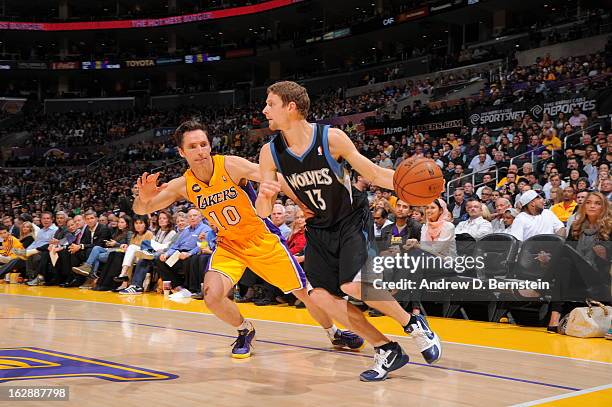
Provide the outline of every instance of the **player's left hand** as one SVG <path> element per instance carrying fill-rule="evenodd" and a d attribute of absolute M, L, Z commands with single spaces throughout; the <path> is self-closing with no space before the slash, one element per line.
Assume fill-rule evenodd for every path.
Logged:
<path fill-rule="evenodd" d="M 259 194 L 268 199 L 270 199 L 280 192 L 281 188 L 280 182 L 276 181 L 261 181 L 259 188 Z"/>

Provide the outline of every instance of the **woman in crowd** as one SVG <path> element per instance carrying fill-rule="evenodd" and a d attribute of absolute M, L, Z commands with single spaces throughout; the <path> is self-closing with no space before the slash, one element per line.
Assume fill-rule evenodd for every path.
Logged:
<path fill-rule="evenodd" d="M 305 228 L 305 219 L 303 211 L 301 209 L 297 209 L 294 221 L 292 225 L 292 230 L 290 235 L 287 241 L 287 246 L 290 252 L 296 259 L 301 265 L 304 261 L 304 249 L 306 245 Z"/>
<path fill-rule="evenodd" d="M 123 251 L 112 252 L 109 256 L 107 262 L 100 272 L 100 276 L 93 290 L 98 291 L 108 291 L 113 289 L 116 285 L 113 278 L 120 274 L 124 258 L 127 254 L 127 250 L 129 246 L 136 246 L 139 250 L 143 241 L 153 239 L 153 233 L 148 228 L 148 216 L 137 216 L 134 221 L 133 228 L 133 235 L 128 244 L 124 244 L 119 247 Z M 127 282 L 123 282 L 125 283 L 118 289 L 122 289 L 127 287 Z"/>
<path fill-rule="evenodd" d="M 431 203 L 426 207 L 425 214 L 427 220 L 421 230 L 421 237 L 420 242 L 415 239 L 408 239 L 404 245 L 404 249 L 409 250 L 415 248 L 419 248 L 433 255 L 443 257 L 452 256 L 456 256 L 455 228 L 452 222 L 452 216 L 448 210 L 446 204 L 443 200 L 438 198 Z"/>
<path fill-rule="evenodd" d="M 605 279 L 608 286 L 603 289 L 609 297 L 610 292 L 610 278 L 609 274 L 611 253 L 610 254 L 609 240 L 612 229 L 612 207 L 604 195 L 598 192 L 590 192 L 585 199 L 584 203 L 579 207 L 576 218 L 569 231 L 567 241 L 591 268 L 586 273 L 595 273 Z M 548 326 L 548 332 L 557 332 L 560 317 L 565 305 L 563 302 L 551 302 L 552 311 Z M 562 295 L 576 285 L 571 280 L 571 276 L 564 272 L 557 280 L 565 283 L 560 287 Z M 589 289 L 599 287 L 589 287 L 589 282 L 583 281 Z"/>
<path fill-rule="evenodd" d="M 157 244 L 161 245 L 164 249 L 168 248 L 175 234 L 174 227 L 171 215 L 166 211 L 162 211 L 157 215 L 158 223 L 158 228 L 155 232 L 151 232 L 155 234 L 153 241 L 157 243 L 155 248 L 150 247 L 153 252 L 157 248 L 161 248 Z M 117 282 L 125 282 L 129 281 L 128 271 L 129 271 L 133 264 L 141 258 L 143 253 L 141 245 L 130 244 L 127 249 L 123 261 L 120 275 L 113 279 Z"/>
<path fill-rule="evenodd" d="M 156 276 L 151 276 L 153 269 L 153 260 L 165 252 L 172 242 L 184 228 L 187 224 L 187 218 L 185 212 L 178 212 L 176 218 L 178 233 L 174 228 L 174 219 L 168 211 L 164 210 L 159 213 L 158 220 L 160 228 L 155 235 L 153 241 L 157 243 L 156 248 L 151 247 L 148 256 L 142 256 L 136 263 L 131 283 L 128 287 L 119 291 L 120 294 L 129 295 L 135 295 L 143 293 L 148 288 L 150 280 L 157 281 Z M 147 282 L 147 274 L 149 274 L 149 279 Z"/>
<path fill-rule="evenodd" d="M 578 181 L 580 178 L 580 173 L 577 169 L 573 169 L 570 171 L 569 178 L 569 185 L 573 187 L 575 191 L 577 188 Z"/>

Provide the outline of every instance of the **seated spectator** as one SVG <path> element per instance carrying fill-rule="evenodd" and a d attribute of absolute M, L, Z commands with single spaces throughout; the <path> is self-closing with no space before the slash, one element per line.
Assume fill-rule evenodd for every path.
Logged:
<path fill-rule="evenodd" d="M 549 151 L 556 151 L 561 150 L 562 146 L 561 140 L 556 136 L 556 132 L 551 128 L 544 132 L 545 136 L 542 141 L 542 145 Z"/>
<path fill-rule="evenodd" d="M 3 225 L 6 226 L 9 233 L 10 234 L 19 239 L 20 232 L 18 226 L 14 224 L 13 220 L 14 219 L 10 216 L 7 215 L 3 217 Z"/>
<path fill-rule="evenodd" d="M 288 239 L 290 234 L 291 234 L 291 230 L 287 224 L 285 223 L 286 219 L 286 211 L 284 206 L 280 204 L 275 204 L 272 211 L 271 216 L 271 220 L 274 225 L 278 227 L 284 239 Z"/>
<path fill-rule="evenodd" d="M 493 215 L 491 223 L 492 229 L 491 233 L 499 233 L 504 231 L 507 227 L 504 221 L 504 215 L 506 211 L 512 207 L 512 206 L 509 200 L 505 198 L 498 198 L 495 202 L 495 211 Z"/>
<path fill-rule="evenodd" d="M 181 233 L 176 240 L 170 247 L 167 252 L 161 255 L 154 263 L 154 267 L 159 273 L 163 281 L 170 281 L 173 293 L 181 293 L 178 298 L 182 297 L 186 298 L 191 297 L 191 293 L 183 288 L 185 277 L 185 272 L 186 260 L 192 255 L 198 254 L 200 250 L 197 244 L 197 238 L 202 233 L 206 234 L 211 230 L 209 226 L 202 222 L 202 216 L 197 209 L 193 208 L 188 211 L 188 226 Z M 169 258 L 173 256 L 175 252 L 178 252 L 178 259 L 172 267 L 166 263 Z"/>
<path fill-rule="evenodd" d="M 21 224 L 20 231 L 19 242 L 22 247 L 18 249 L 17 245 L 14 245 L 11 250 L 17 256 L 13 259 L 0 267 L 0 276 L 12 271 L 18 272 L 23 276 L 25 276 L 26 266 L 26 250 L 23 248 L 30 246 L 34 241 L 34 230 L 33 225 L 29 222 L 25 222 Z"/>
<path fill-rule="evenodd" d="M 23 246 L 20 241 L 9 232 L 9 228 L 5 225 L 0 225 L 0 237 L 2 240 L 2 245 L 0 249 L 0 262 L 3 266 L 18 257 L 12 249 L 23 249 Z"/>
<path fill-rule="evenodd" d="M 467 219 L 466 205 L 467 201 L 465 199 L 464 190 L 461 188 L 459 188 L 454 191 L 453 195 L 453 199 L 449 206 L 449 211 L 452 215 L 453 219 L 453 223 L 457 224 L 461 221 Z"/>
<path fill-rule="evenodd" d="M 566 237 L 566 231 L 563 224 L 550 210 L 544 209 L 544 200 L 537 192 L 530 190 L 523 194 L 519 201 L 521 208 L 521 212 L 514 221 L 510 233 L 520 241 L 524 241 L 533 236 L 541 234 L 556 234 L 562 237 Z"/>
<path fill-rule="evenodd" d="M 424 207 L 413 207 L 411 215 L 411 218 L 421 225 L 422 226 L 426 221 L 425 215 L 425 211 Z"/>
<path fill-rule="evenodd" d="M 575 190 L 571 187 L 567 187 L 563 190 L 562 195 L 563 199 L 562 202 L 555 204 L 549 209 L 558 217 L 561 222 L 566 223 L 569 217 L 573 214 L 576 207 L 577 203 L 574 199 L 575 195 Z"/>
<path fill-rule="evenodd" d="M 459 223 L 455 229 L 455 235 L 464 234 L 462 233 L 468 234 L 476 240 L 480 239 L 487 234 L 492 233 L 492 228 L 491 223 L 483 218 L 482 204 L 478 199 L 472 198 L 467 201 L 466 208 L 469 218 L 469 219 Z"/>
<path fill-rule="evenodd" d="M 132 237 L 133 231 L 132 219 L 128 216 L 120 216 L 117 224 L 117 228 L 114 232 L 110 240 L 104 241 L 105 246 L 94 246 L 91 251 L 86 261 L 82 265 L 72 268 L 75 273 L 87 276 L 90 276 L 95 279 L 99 277 L 97 272 L 101 263 L 106 263 L 108 259 L 110 252 L 120 249 L 121 246 L 128 243 Z"/>
<path fill-rule="evenodd" d="M 583 122 L 587 120 L 587 117 L 582 113 L 578 107 L 573 108 L 573 113 L 572 115 L 569 119 L 569 123 L 572 127 L 577 128 L 575 127 L 580 127 Z"/>
<path fill-rule="evenodd" d="M 151 237 L 143 237 L 143 239 L 139 242 L 129 244 L 126 251 L 123 259 L 120 276 L 113 278 L 117 282 L 122 282 L 126 283 L 131 278 L 128 274 L 131 269 L 133 264 L 139 260 L 143 253 L 141 246 L 144 241 L 150 241 Z M 162 245 L 166 248 L 169 247 L 170 242 L 176 233 L 173 229 L 173 225 L 171 221 L 171 217 L 169 213 L 163 211 L 156 215 L 157 228 L 154 233 L 157 238 L 153 240 Z M 126 286 L 120 288 L 122 289 L 128 287 Z M 149 231 L 153 231 L 149 227 Z"/>
<path fill-rule="evenodd" d="M 140 294 L 148 290 L 151 281 L 158 285 L 158 292 L 162 292 L 162 281 L 160 276 L 154 274 L 153 269 L 154 261 L 168 250 L 167 244 L 172 246 L 188 224 L 186 212 L 177 212 L 173 218 L 176 223 L 176 229 L 164 235 L 164 230 L 166 227 L 165 215 L 170 215 L 165 211 L 161 211 L 159 216 L 160 230 L 155 234 L 154 241 L 160 244 L 156 250 L 150 250 L 151 258 L 142 258 L 137 262 L 132 276 L 131 283 L 127 288 L 119 291 L 120 294 L 127 295 L 135 295 Z M 216 243 L 214 244 L 208 239 L 209 248 L 214 248 Z M 147 283 L 147 275 L 149 275 L 149 283 Z M 199 242 L 205 240 L 199 237 Z M 168 224 L 171 224 L 171 219 Z"/>
<path fill-rule="evenodd" d="M 589 192 L 586 197 L 578 212 L 569 232 L 567 240 L 575 242 L 572 246 L 592 268 L 593 271 L 609 279 L 610 261 L 609 245 L 608 245 L 610 234 L 612 230 L 612 214 L 610 204 L 603 194 L 596 192 Z M 552 310 L 547 331 L 556 332 L 564 305 L 562 302 L 553 302 L 551 306 Z M 570 276 L 563 274 L 556 279 L 562 284 L 570 284 Z M 561 287 L 562 293 L 568 287 Z M 609 296 L 609 286 L 605 295 Z M 587 286 L 588 289 L 597 288 Z"/>
<path fill-rule="evenodd" d="M 502 217 L 502 221 L 504 226 L 504 230 L 499 230 L 493 232 L 495 233 L 504 233 L 511 234 L 510 232 L 512 225 L 514 221 L 520 212 L 514 208 L 509 207 L 511 208 L 506 209 L 503 214 Z"/>
<path fill-rule="evenodd" d="M 427 220 L 421 230 L 421 237 L 420 242 L 416 239 L 408 239 L 403 247 L 404 249 L 409 250 L 413 248 L 419 248 L 433 255 L 443 257 L 456 257 L 455 229 L 454 225 L 450 222 L 451 216 L 448 210 L 445 202 L 441 199 L 436 199 L 426 207 L 425 215 Z"/>
<path fill-rule="evenodd" d="M 190 256 L 186 270 L 185 284 L 186 290 L 192 293 L 191 298 L 203 300 L 202 285 L 205 273 L 207 272 L 210 259 L 210 257 L 216 247 L 216 233 L 212 228 L 206 233 L 201 233 L 198 237 L 198 247 L 200 248 L 200 252 L 196 255 Z"/>
<path fill-rule="evenodd" d="M 26 248 L 26 255 L 27 259 L 26 264 L 26 272 L 29 279 L 28 285 L 34 286 L 37 285 L 44 285 L 45 281 L 43 275 L 39 273 L 39 269 L 42 251 L 47 251 L 50 242 L 58 228 L 53 222 L 53 214 L 50 212 L 45 212 L 41 214 L 41 221 L 42 227 L 36 235 L 36 240 Z"/>
<path fill-rule="evenodd" d="M 382 231 L 385 226 L 391 225 L 394 223 L 388 219 L 388 212 L 383 208 L 376 208 L 373 210 L 374 228 L 374 236 L 377 248 L 381 245 L 384 239 L 382 233 Z"/>
<path fill-rule="evenodd" d="M 386 251 L 392 248 L 396 248 L 398 253 L 400 247 L 409 239 L 413 239 L 420 240 L 422 225 L 417 221 L 413 219 L 411 215 L 412 211 L 410 205 L 399 199 L 396 206 L 396 214 L 394 223 L 383 227 L 381 235 L 382 239 L 382 243 L 379 248 L 379 251 Z"/>
<path fill-rule="evenodd" d="M 108 260 L 99 274 L 100 276 L 94 289 L 96 291 L 107 291 L 111 290 L 118 291 L 128 287 L 129 276 L 118 278 L 118 274 L 131 267 L 134 257 L 144 241 L 150 241 L 154 235 L 149 229 L 148 216 L 136 216 L 133 223 L 131 238 L 128 243 L 125 243 L 119 246 L 120 251 L 114 251 L 109 254 Z M 118 288 L 113 282 L 118 283 L 122 283 Z"/>
<path fill-rule="evenodd" d="M 301 265 L 304 261 L 304 250 L 306 245 L 305 228 L 305 219 L 303 211 L 299 208 L 297 208 L 295 219 L 292 225 L 291 233 L 287 240 L 287 246 L 290 252 Z"/>
<path fill-rule="evenodd" d="M 85 281 L 85 277 L 78 274 L 72 273 L 72 267 L 83 264 L 95 246 L 104 246 L 106 241 L 111 239 L 111 232 L 109 228 L 103 225 L 99 224 L 96 212 L 92 210 L 88 210 L 85 214 L 85 220 L 86 226 L 78 235 L 75 241 L 67 249 L 70 254 L 70 264 L 71 266 L 69 270 L 62 270 L 62 275 L 68 275 L 72 274 L 72 278 L 61 286 L 68 288 L 81 286 Z"/>

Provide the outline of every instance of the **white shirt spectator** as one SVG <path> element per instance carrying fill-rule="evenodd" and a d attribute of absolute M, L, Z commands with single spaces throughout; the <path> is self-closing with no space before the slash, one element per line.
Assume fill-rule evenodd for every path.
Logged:
<path fill-rule="evenodd" d="M 505 231 L 506 227 L 504 223 L 502 218 L 498 218 L 491 221 L 491 225 L 492 229 L 491 233 L 501 233 Z"/>
<path fill-rule="evenodd" d="M 541 234 L 554 234 L 560 229 L 564 227 L 564 225 L 557 217 L 554 213 L 545 208 L 541 214 L 534 216 L 522 211 L 514 221 L 509 232 L 519 240 L 523 241 L 533 236 Z"/>
<path fill-rule="evenodd" d="M 492 166 L 495 164 L 495 161 L 491 159 L 491 158 L 487 153 L 484 163 L 480 163 L 480 158 L 478 155 L 473 158 L 470 163 L 468 167 L 476 172 L 483 170 Z"/>
<path fill-rule="evenodd" d="M 569 120 L 570 125 L 573 127 L 579 127 L 581 124 L 582 120 L 587 120 L 587 118 L 584 114 L 580 113 L 578 116 L 572 115 Z"/>
<path fill-rule="evenodd" d="M 550 193 L 552 188 L 552 184 L 549 182 L 547 182 L 542 188 L 543 193 L 544 192 L 546 200 L 547 199 L 551 199 Z M 560 189 L 565 189 L 569 184 L 566 182 L 565 181 L 561 181 Z"/>
<path fill-rule="evenodd" d="M 460 222 L 455 229 L 455 234 L 462 234 L 466 233 L 470 235 L 475 239 L 479 239 L 488 234 L 492 233 L 492 227 L 491 222 L 488 221 L 481 216 L 481 217 Z"/>

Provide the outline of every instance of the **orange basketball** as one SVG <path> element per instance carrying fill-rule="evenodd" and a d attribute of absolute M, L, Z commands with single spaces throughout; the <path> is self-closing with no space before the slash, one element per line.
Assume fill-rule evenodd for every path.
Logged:
<path fill-rule="evenodd" d="M 444 180 L 442 170 L 433 160 L 425 158 L 403 160 L 396 170 L 393 177 L 394 189 L 399 199 L 411 205 L 422 206 L 427 205 L 440 196 L 444 189 Z"/>

